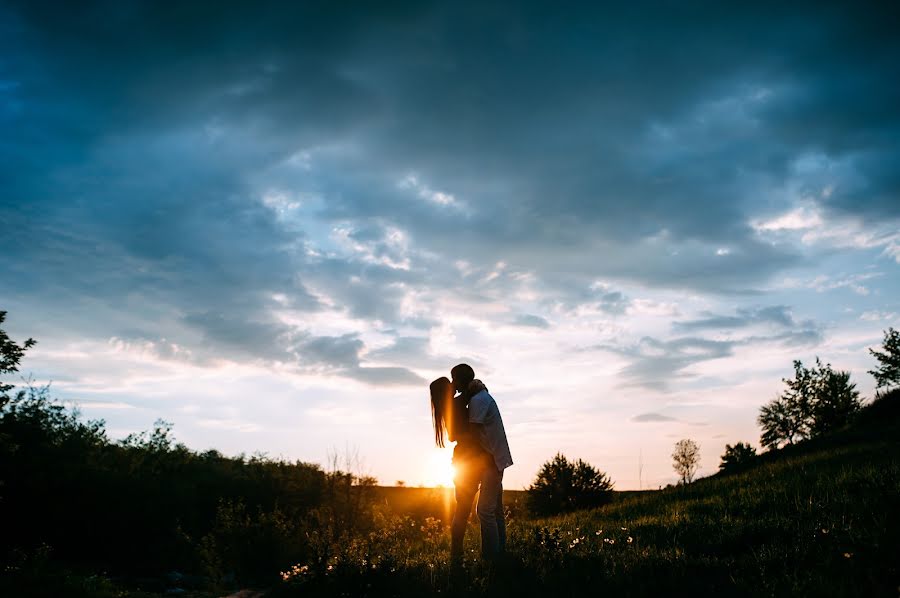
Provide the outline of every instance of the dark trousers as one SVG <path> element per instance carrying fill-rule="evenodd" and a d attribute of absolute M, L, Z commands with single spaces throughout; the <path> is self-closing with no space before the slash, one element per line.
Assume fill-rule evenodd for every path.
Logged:
<path fill-rule="evenodd" d="M 477 464 L 471 463 L 464 466 L 457 465 L 458 471 L 455 481 L 456 504 L 451 525 L 451 560 L 460 560 L 463 555 L 463 542 L 468 520 L 470 515 L 475 495 L 480 494 L 476 510 L 479 516 L 482 545 L 482 557 L 487 560 L 491 560 L 504 551 L 506 543 L 506 530 L 504 512 L 502 501 L 502 482 L 503 472 L 498 470 L 492 462 L 486 465 L 482 463 Z"/>
<path fill-rule="evenodd" d="M 505 551 L 506 541 L 506 531 L 504 511 L 502 500 L 503 490 L 502 486 L 503 470 L 498 470 L 492 462 L 482 472 L 479 497 L 476 509 L 480 521 L 482 545 L 482 557 L 486 560 L 494 560 Z"/>

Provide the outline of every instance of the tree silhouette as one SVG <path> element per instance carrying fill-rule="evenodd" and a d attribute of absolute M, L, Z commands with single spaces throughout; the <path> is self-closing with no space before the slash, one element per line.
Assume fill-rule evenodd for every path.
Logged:
<path fill-rule="evenodd" d="M 878 351 L 871 349 L 868 351 L 879 361 L 879 366 L 874 370 L 867 372 L 875 376 L 877 389 L 884 387 L 888 389 L 900 385 L 900 333 L 892 327 L 884 332 L 883 351 Z"/>
<path fill-rule="evenodd" d="M 30 338 L 25 341 L 21 346 L 11 340 L 4 330 L 0 327 L 0 375 L 12 373 L 18 371 L 18 365 L 26 350 L 35 345 L 36 341 Z M 7 396 L 7 392 L 15 386 L 9 384 L 5 384 L 0 380 L 0 400 Z M 0 326 L 5 320 L 7 313 L 6 311 L 0 311 Z"/>
<path fill-rule="evenodd" d="M 675 444 L 675 448 L 672 454 L 673 462 L 673 467 L 680 478 L 680 482 L 684 484 L 691 483 L 699 466 L 700 458 L 699 451 L 700 447 L 693 439 L 682 439 Z"/>
<path fill-rule="evenodd" d="M 823 364 L 817 356 L 815 366 L 806 369 L 800 360 L 794 360 L 794 379 L 782 379 L 788 388 L 775 399 L 760 409 L 758 421 L 762 429 L 761 444 L 769 449 L 796 443 L 844 426 L 861 407 L 858 392 L 849 380 L 850 374 L 845 371 L 835 371 L 830 364 Z"/>
<path fill-rule="evenodd" d="M 613 485 L 607 475 L 580 459 L 574 462 L 568 460 L 564 455 L 557 453 L 554 458 L 543 464 L 533 484 L 528 490 L 528 501 L 529 509 L 536 514 L 545 515 L 599 506 L 608 502 L 611 498 Z"/>
<path fill-rule="evenodd" d="M 811 436 L 816 436 L 844 426 L 849 422 L 853 414 L 859 411 L 861 407 L 859 393 L 855 388 L 855 384 L 849 382 L 850 373 L 846 371 L 833 371 L 830 364 L 826 364 L 825 368 L 819 367 L 819 383 L 816 396 L 812 408 Z"/>
<path fill-rule="evenodd" d="M 748 443 L 738 442 L 733 446 L 726 444 L 725 453 L 722 455 L 719 470 L 726 471 L 732 470 L 748 463 L 756 456 L 756 449 Z"/>

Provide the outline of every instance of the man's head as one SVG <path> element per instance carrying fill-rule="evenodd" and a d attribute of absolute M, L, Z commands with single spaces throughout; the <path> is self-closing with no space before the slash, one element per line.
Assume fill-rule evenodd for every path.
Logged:
<path fill-rule="evenodd" d="M 464 393 L 467 389 L 469 385 L 475 378 L 474 370 L 467 364 L 459 364 L 451 369 L 452 383 L 455 389 L 461 393 Z"/>

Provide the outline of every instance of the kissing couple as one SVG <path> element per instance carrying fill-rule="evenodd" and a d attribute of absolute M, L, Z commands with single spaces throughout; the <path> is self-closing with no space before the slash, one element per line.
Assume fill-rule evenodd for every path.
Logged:
<path fill-rule="evenodd" d="M 453 453 L 455 497 L 456 501 L 451 527 L 451 565 L 461 565 L 463 558 L 463 541 L 475 494 L 479 494 L 476 509 L 480 523 L 482 558 L 493 563 L 505 552 L 506 530 L 502 497 L 502 482 L 504 470 L 513 464 L 504 427 L 497 404 L 483 383 L 475 377 L 474 369 L 466 364 L 459 364 L 451 369 L 452 381 L 443 376 L 432 382 L 430 388 L 432 415 L 436 446 L 443 448 L 446 441 L 456 442 Z"/>

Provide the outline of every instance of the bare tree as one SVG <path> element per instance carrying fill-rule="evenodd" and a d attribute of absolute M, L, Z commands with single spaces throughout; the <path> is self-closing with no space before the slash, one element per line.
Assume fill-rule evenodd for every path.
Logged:
<path fill-rule="evenodd" d="M 692 482 L 700 463 L 700 447 L 694 440 L 688 439 L 682 439 L 675 444 L 675 448 L 672 454 L 673 462 L 673 468 L 679 476 L 681 483 L 687 484 Z"/>

